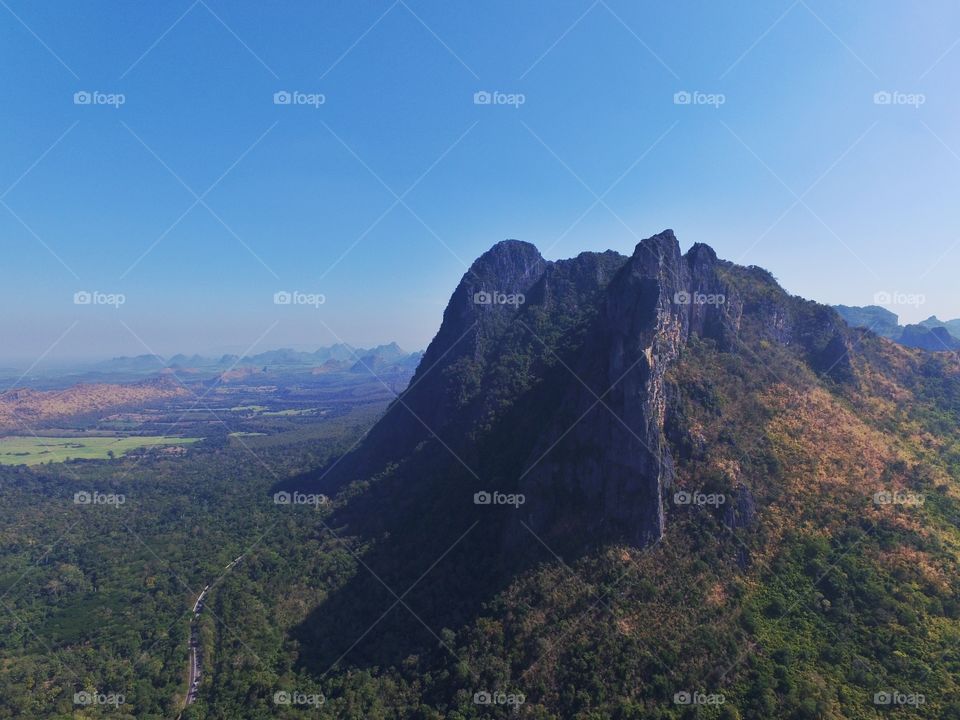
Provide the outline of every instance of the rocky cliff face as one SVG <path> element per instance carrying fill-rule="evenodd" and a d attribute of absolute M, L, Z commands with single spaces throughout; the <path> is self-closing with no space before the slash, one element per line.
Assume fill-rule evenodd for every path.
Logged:
<path fill-rule="evenodd" d="M 691 333 L 722 339 L 727 329 L 725 311 L 728 289 L 718 275 L 717 255 L 707 246 L 695 245 L 684 257 L 671 230 L 642 241 L 606 289 L 598 318 L 570 371 L 569 383 L 559 410 L 549 422 L 529 455 L 519 489 L 526 495 L 524 522 L 559 548 L 586 538 L 595 541 L 623 538 L 640 545 L 659 540 L 664 530 L 663 495 L 672 478 L 673 460 L 663 433 L 666 409 L 665 371 L 676 361 Z"/>
<path fill-rule="evenodd" d="M 664 433 L 668 410 L 667 370 L 681 359 L 692 337 L 708 340 L 723 352 L 740 352 L 744 337 L 791 347 L 811 368 L 838 383 L 852 380 L 852 370 L 843 323 L 831 309 L 787 296 L 766 271 L 739 267 L 718 259 L 711 247 L 697 243 L 684 255 L 672 230 L 640 242 L 629 259 L 616 253 L 585 253 L 571 260 L 548 262 L 531 244 L 504 240 L 473 263 L 450 298 L 440 330 L 426 352 L 410 386 L 333 477 L 340 483 L 363 479 L 420 457 L 420 469 L 398 479 L 412 488 L 432 483 L 431 494 L 448 493 L 452 502 L 470 506 L 473 493 L 485 490 L 524 494 L 525 503 L 500 513 L 502 543 L 514 550 L 530 540 L 529 529 L 560 551 L 616 540 L 644 545 L 657 541 L 664 532 L 663 498 L 673 479 L 674 453 Z"/>

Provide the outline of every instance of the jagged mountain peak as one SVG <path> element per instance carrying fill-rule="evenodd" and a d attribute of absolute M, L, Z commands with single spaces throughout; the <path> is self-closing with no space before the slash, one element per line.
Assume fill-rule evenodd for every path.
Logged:
<path fill-rule="evenodd" d="M 714 249 L 710 246 L 703 243 L 697 242 L 687 252 L 686 256 L 692 262 L 716 262 L 718 257 Z"/>
<path fill-rule="evenodd" d="M 675 247 L 679 250 L 679 242 L 673 230 L 668 228 L 660 232 L 643 239 L 636 245 L 634 255 L 638 254 L 641 249 L 654 246 L 672 249 Z"/>
<path fill-rule="evenodd" d="M 464 276 L 461 284 L 476 292 L 522 292 L 538 279 L 549 264 L 532 243 L 509 239 L 498 242 L 475 261 Z"/>

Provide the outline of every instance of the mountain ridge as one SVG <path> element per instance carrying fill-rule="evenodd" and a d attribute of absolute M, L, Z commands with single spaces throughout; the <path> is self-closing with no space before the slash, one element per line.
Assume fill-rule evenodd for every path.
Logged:
<path fill-rule="evenodd" d="M 960 319 L 941 321 L 934 315 L 919 323 L 904 325 L 899 325 L 899 317 L 894 313 L 880 306 L 852 306 L 838 305 L 834 307 L 847 323 L 854 327 L 866 328 L 881 336 L 907 346 L 934 352 L 954 352 L 960 349 Z"/>

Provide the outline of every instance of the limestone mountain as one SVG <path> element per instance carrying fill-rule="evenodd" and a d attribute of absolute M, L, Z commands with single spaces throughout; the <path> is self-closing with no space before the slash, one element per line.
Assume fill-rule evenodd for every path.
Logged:
<path fill-rule="evenodd" d="M 960 349 L 960 320 L 941 321 L 934 315 L 920 323 L 903 326 L 899 324 L 899 317 L 887 309 L 877 306 L 855 307 L 839 305 L 834 307 L 847 323 L 854 327 L 866 328 L 883 337 L 896 341 L 905 346 L 918 348 L 933 352 L 954 352 Z"/>
<path fill-rule="evenodd" d="M 482 491 L 520 492 L 527 500 L 504 531 L 505 544 L 523 537 L 522 523 L 559 547 L 619 539 L 641 546 L 660 539 L 664 529 L 663 495 L 672 486 L 674 460 L 664 436 L 669 389 L 663 380 L 691 338 L 709 340 L 722 349 L 733 350 L 741 331 L 791 349 L 814 371 L 840 383 L 853 380 L 844 325 L 831 309 L 787 296 L 767 273 L 719 260 L 712 249 L 699 243 L 683 256 L 674 234 L 669 230 L 640 243 L 630 258 L 614 253 L 584 253 L 571 260 L 548 262 L 528 243 L 510 240 L 499 243 L 475 262 L 453 293 L 436 337 L 428 348 L 409 387 L 360 446 L 326 482 L 334 484 L 377 474 L 390 464 L 407 462 L 435 437 L 431 452 L 457 476 L 465 474 L 459 491 L 464 499 Z"/>
<path fill-rule="evenodd" d="M 958 647 L 960 640 L 960 368 L 952 355 L 896 345 L 865 329 L 850 327 L 834 309 L 787 294 L 767 270 L 728 263 L 702 243 L 683 253 L 672 231 L 639 242 L 631 257 L 608 251 L 549 262 L 528 242 L 500 242 L 472 263 L 452 294 L 439 329 L 410 384 L 357 446 L 330 465 L 292 483 L 334 498 L 325 522 L 359 558 L 356 572 L 330 592 L 295 633 L 302 671 L 325 677 L 329 712 L 386 716 L 402 704 L 401 717 L 509 717 L 515 710 L 474 703 L 477 691 L 523 692 L 522 716 L 546 718 L 876 718 L 886 695 L 925 698 L 909 708 L 919 718 L 960 718 Z M 683 700 L 698 693 L 725 698 L 720 708 L 688 708 Z"/>
<path fill-rule="evenodd" d="M 919 325 L 929 328 L 944 328 L 955 338 L 960 340 L 960 319 L 955 319 L 942 321 L 934 315 L 919 323 Z"/>

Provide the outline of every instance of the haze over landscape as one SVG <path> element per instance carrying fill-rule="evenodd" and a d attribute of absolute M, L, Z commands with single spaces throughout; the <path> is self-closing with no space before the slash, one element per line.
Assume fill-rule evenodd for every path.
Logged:
<path fill-rule="evenodd" d="M 0 354 L 0 719 L 257 720 L 311 717 L 353 720 L 739 720 L 960 720 L 960 298 L 957 294 L 960 7 L 950 2 L 639 3 L 599 0 L 515 3 L 335 2 L 32 3 L 0 0 L 2 77 L 0 227 L 5 266 Z"/>

